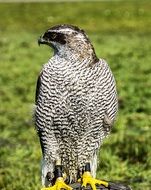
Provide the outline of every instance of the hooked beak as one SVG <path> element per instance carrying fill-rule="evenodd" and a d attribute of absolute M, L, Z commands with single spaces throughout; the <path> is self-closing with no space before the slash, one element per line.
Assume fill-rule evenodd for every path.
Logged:
<path fill-rule="evenodd" d="M 40 47 L 40 44 L 48 44 L 48 40 L 47 42 L 43 37 L 44 36 L 40 36 L 40 38 L 38 40 L 38 44 Z"/>

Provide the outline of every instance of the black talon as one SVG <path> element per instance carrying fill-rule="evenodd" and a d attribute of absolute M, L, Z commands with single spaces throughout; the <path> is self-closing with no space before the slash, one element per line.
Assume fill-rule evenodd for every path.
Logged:
<path fill-rule="evenodd" d="M 52 179 L 51 172 L 48 172 L 46 176 L 47 179 L 50 183 Z"/>
<path fill-rule="evenodd" d="M 63 177 L 62 170 L 62 165 L 57 165 L 55 166 L 54 175 L 56 179 L 59 177 Z"/>
<path fill-rule="evenodd" d="M 86 163 L 85 168 L 85 172 L 91 172 L 90 163 Z"/>

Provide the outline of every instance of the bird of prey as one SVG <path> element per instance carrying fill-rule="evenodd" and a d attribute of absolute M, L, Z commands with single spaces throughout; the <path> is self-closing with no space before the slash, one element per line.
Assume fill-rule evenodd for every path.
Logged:
<path fill-rule="evenodd" d="M 94 49 L 88 37 L 83 30 L 75 26 L 64 24 L 49 28 L 43 35 L 41 35 L 38 41 L 39 44 L 45 44 L 53 48 L 54 52 L 53 56 L 44 64 L 37 81 L 36 95 L 35 122 L 36 127 L 40 140 L 43 158 L 42 159 L 42 183 L 45 187 L 41 190 L 57 190 L 64 189 L 71 190 L 69 183 L 77 182 L 78 178 L 84 188 L 88 184 L 90 184 L 93 190 L 96 189 L 96 184 L 102 184 L 107 187 L 108 183 L 107 182 L 95 179 L 97 164 L 97 155 L 104 138 L 110 133 L 118 108 L 116 85 L 113 75 L 106 61 L 102 59 L 98 59 Z"/>

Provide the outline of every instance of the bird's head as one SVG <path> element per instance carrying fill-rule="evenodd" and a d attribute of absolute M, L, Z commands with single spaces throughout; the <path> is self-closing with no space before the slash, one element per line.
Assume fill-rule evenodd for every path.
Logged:
<path fill-rule="evenodd" d="M 64 24 L 62 25 L 58 25 L 53 27 L 49 29 L 39 38 L 38 42 L 39 46 L 41 44 L 45 44 L 53 48 L 55 52 L 56 53 L 61 56 L 66 57 L 66 56 L 71 58 L 72 54 L 73 55 L 83 58 L 91 57 L 91 55 L 93 59 L 96 59 L 96 55 L 93 47 L 87 36 L 84 31 L 75 26 Z"/>

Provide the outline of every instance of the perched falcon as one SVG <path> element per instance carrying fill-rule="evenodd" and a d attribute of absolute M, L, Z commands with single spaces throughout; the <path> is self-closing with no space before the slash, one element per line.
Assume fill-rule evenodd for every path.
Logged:
<path fill-rule="evenodd" d="M 38 78 L 37 84 L 36 95 L 35 123 L 40 140 L 43 155 L 42 164 L 42 182 L 47 188 L 42 189 L 58 190 L 62 188 L 68 190 L 72 188 L 67 184 L 75 182 L 80 178 L 83 187 L 90 184 L 94 190 L 96 189 L 95 184 L 103 184 L 104 186 L 108 186 L 107 182 L 95 179 L 97 164 L 97 155 L 104 138 L 110 133 L 118 108 L 116 85 L 113 75 L 106 61 L 102 59 L 98 59 L 92 45 L 84 31 L 75 26 L 63 24 L 55 26 L 49 29 L 39 38 L 38 43 L 41 44 L 46 44 L 54 49 L 54 54 L 43 67 Z"/>

